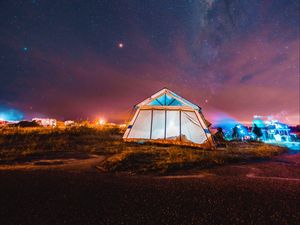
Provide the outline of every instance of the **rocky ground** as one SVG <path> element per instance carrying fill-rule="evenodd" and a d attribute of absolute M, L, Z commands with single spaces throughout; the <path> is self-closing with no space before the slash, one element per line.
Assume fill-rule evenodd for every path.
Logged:
<path fill-rule="evenodd" d="M 95 166 L 104 159 L 102 156 L 75 154 L 36 160 L 18 165 L 0 165 L 0 225 L 13 224 L 134 224 L 300 224 L 300 154 L 285 155 L 277 156 L 265 161 L 231 165 L 216 167 L 184 175 L 160 176 L 130 176 L 122 174 L 113 174 L 100 172 Z"/>

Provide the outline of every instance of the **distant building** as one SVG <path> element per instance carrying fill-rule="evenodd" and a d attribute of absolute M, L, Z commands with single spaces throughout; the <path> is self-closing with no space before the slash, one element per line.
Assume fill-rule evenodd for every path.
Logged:
<path fill-rule="evenodd" d="M 74 126 L 75 124 L 75 122 L 71 120 L 66 120 L 68 121 L 64 121 L 64 125 L 67 126 Z"/>
<path fill-rule="evenodd" d="M 56 119 L 48 118 L 33 118 L 32 121 L 34 121 L 38 123 L 40 125 L 46 127 L 56 127 L 57 123 L 57 120 Z"/>

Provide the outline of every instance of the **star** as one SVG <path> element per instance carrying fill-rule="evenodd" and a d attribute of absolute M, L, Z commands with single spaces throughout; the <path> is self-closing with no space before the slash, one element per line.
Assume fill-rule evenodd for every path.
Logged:
<path fill-rule="evenodd" d="M 26 52 L 30 49 L 27 47 L 23 47 L 23 51 Z"/>
<path fill-rule="evenodd" d="M 123 48 L 124 46 L 125 45 L 121 42 L 119 43 L 118 44 L 118 48 Z"/>

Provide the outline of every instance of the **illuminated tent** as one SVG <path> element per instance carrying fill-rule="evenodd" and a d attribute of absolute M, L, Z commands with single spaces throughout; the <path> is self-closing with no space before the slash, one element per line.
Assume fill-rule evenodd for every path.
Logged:
<path fill-rule="evenodd" d="M 126 141 L 148 141 L 166 143 L 171 143 L 183 145 L 188 145 L 199 146 L 207 148 L 212 148 L 214 145 L 211 134 L 208 128 L 211 124 L 205 120 L 200 107 L 190 102 L 171 91 L 165 88 L 164 88 L 136 106 L 136 112 L 129 124 L 123 138 Z"/>

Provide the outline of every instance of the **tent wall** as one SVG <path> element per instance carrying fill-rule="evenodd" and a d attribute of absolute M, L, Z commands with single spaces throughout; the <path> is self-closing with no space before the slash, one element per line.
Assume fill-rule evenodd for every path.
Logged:
<path fill-rule="evenodd" d="M 139 113 L 140 109 L 138 109 L 135 113 L 133 118 L 132 118 L 131 122 L 125 132 L 123 136 L 123 138 L 127 138 L 131 130 L 130 128 L 131 128 Z"/>
<path fill-rule="evenodd" d="M 129 132 L 128 138 L 137 138 L 146 139 L 150 139 L 151 121 L 152 114 L 151 110 L 140 110 L 133 125 L 132 126 L 131 130 Z"/>
<path fill-rule="evenodd" d="M 188 111 L 184 110 L 152 109 L 139 109 L 136 113 L 132 121 L 124 135 L 124 139 L 151 139 L 158 140 L 156 139 L 167 140 L 179 140 L 183 142 L 192 142 L 197 144 L 201 144 L 207 141 L 210 135 L 210 134 L 204 122 L 197 111 L 193 110 Z"/>
<path fill-rule="evenodd" d="M 181 132 L 182 138 L 182 139 L 186 139 L 189 141 L 200 144 L 206 141 L 207 139 L 207 137 L 204 130 L 199 121 L 195 112 L 184 112 L 183 110 L 181 118 L 182 128 Z"/>

